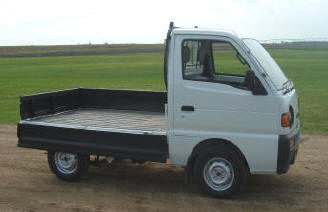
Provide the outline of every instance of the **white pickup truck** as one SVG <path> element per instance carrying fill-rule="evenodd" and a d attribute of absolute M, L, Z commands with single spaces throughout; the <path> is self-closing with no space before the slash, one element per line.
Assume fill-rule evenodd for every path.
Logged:
<path fill-rule="evenodd" d="M 216 197 L 227 197 L 240 190 L 245 183 L 248 174 L 281 174 L 287 172 L 290 164 L 294 163 L 300 139 L 299 102 L 292 82 L 287 78 L 274 60 L 258 41 L 251 39 L 240 39 L 232 32 L 194 28 L 190 29 L 176 28 L 171 24 L 167 35 L 164 62 L 164 71 L 167 92 L 95 89 L 87 89 L 81 88 L 21 97 L 21 120 L 18 125 L 18 146 L 39 149 L 48 151 L 48 159 L 51 170 L 61 179 L 70 181 L 78 179 L 81 174 L 86 171 L 90 162 L 90 155 L 112 158 L 126 158 L 141 162 L 149 161 L 166 163 L 169 158 L 171 163 L 185 168 L 186 181 L 193 175 L 203 189 Z"/>

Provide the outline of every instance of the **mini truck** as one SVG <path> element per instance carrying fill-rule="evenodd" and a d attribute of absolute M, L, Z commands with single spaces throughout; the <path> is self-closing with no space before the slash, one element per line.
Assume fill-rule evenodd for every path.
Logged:
<path fill-rule="evenodd" d="M 55 175 L 62 180 L 71 181 L 78 179 L 87 169 L 90 162 L 90 156 L 129 159 L 140 162 L 147 161 L 166 163 L 169 158 L 172 164 L 185 168 L 185 176 L 187 183 L 190 177 L 196 179 L 205 191 L 217 197 L 231 196 L 242 188 L 249 174 L 285 174 L 296 158 L 300 137 L 299 100 L 292 82 L 288 79 L 274 60 L 258 41 L 251 39 L 240 39 L 233 32 L 195 28 L 187 29 L 174 27 L 171 22 L 165 43 L 164 74 L 166 92 L 80 88 L 20 97 L 21 120 L 18 125 L 18 146 L 28 148 L 44 150 L 48 151 L 48 160 L 50 168 Z"/>

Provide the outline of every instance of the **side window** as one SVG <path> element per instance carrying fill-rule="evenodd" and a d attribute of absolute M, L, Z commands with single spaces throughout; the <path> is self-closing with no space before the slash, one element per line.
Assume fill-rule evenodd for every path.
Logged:
<path fill-rule="evenodd" d="M 230 43 L 226 42 L 214 42 L 213 44 L 212 42 L 213 56 L 215 68 L 215 73 L 218 74 L 223 74 L 234 75 L 245 76 L 245 73 L 248 69 L 249 68 L 245 61 L 234 48 Z"/>
<path fill-rule="evenodd" d="M 247 63 L 233 46 L 229 42 L 223 41 L 201 40 L 184 40 L 182 50 L 183 77 L 185 80 L 208 81 L 218 83 L 230 84 L 230 85 L 239 87 L 243 87 L 245 78 L 246 71 L 249 70 L 249 66 Z"/>

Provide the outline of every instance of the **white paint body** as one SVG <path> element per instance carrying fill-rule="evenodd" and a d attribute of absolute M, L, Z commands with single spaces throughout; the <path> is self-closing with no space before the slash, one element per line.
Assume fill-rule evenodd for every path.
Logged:
<path fill-rule="evenodd" d="M 285 128 L 281 127 L 281 114 L 289 111 L 289 106 L 291 105 L 298 110 L 298 104 L 295 89 L 285 95 L 280 91 L 276 89 L 268 76 L 264 76 L 262 68 L 256 61 L 242 40 L 232 33 L 219 31 L 196 29 L 174 29 L 171 34 L 171 38 L 168 65 L 168 101 L 166 114 L 167 116 L 167 135 L 169 147 L 169 156 L 172 163 L 181 166 L 186 166 L 188 159 L 196 145 L 203 141 L 210 139 L 223 139 L 229 141 L 239 148 L 245 157 L 249 166 L 251 173 L 276 173 L 277 167 L 278 145 L 278 139 L 279 135 L 287 134 L 296 127 L 300 127 L 298 122 L 293 128 Z M 248 63 L 265 88 L 268 94 L 263 96 L 255 95 L 250 91 L 240 89 L 224 84 L 200 81 L 184 80 L 182 74 L 182 42 L 186 39 L 204 39 L 230 42 L 235 48 L 245 59 Z M 181 111 L 182 105 L 190 105 L 194 107 L 196 111 Z"/>

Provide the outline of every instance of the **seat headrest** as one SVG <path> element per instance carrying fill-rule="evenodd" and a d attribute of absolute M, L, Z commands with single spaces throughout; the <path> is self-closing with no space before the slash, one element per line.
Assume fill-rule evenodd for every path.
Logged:
<path fill-rule="evenodd" d="M 206 52 L 206 49 L 204 47 L 200 47 L 198 51 L 198 61 L 202 64 L 204 64 Z"/>
<path fill-rule="evenodd" d="M 184 46 L 183 49 L 182 53 L 183 63 L 187 63 L 190 59 L 190 52 L 191 54 L 190 49 L 188 46 Z"/>

